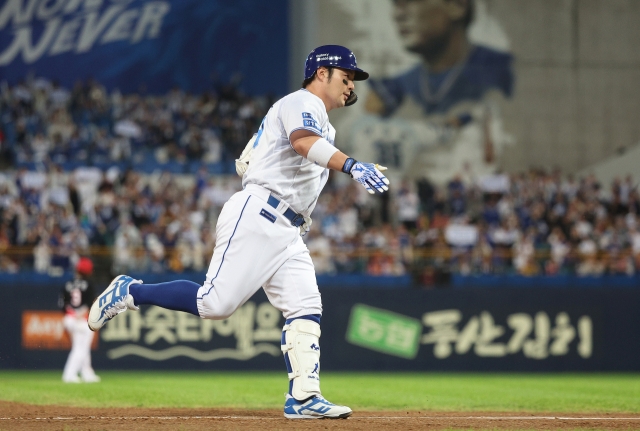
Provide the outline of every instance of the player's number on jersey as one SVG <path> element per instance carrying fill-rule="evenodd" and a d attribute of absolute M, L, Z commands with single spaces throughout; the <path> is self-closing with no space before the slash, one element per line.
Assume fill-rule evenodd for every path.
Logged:
<path fill-rule="evenodd" d="M 266 118 L 265 116 L 262 121 L 260 126 L 255 140 L 253 146 L 254 149 L 258 146 L 259 142 L 260 139 L 264 129 L 264 122 Z"/>

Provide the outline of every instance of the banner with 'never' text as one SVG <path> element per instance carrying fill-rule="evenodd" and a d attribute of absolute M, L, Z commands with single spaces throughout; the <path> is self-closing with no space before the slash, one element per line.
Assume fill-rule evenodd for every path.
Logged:
<path fill-rule="evenodd" d="M 95 79 L 110 89 L 117 88 L 124 92 L 145 91 L 160 93 L 176 86 L 194 92 L 207 91 L 216 81 L 225 82 L 241 77 L 243 89 L 250 94 L 283 93 L 287 92 L 288 48 L 287 0 L 260 2 L 244 0 L 5 0 L 0 3 L 0 79 L 14 85 L 30 73 L 57 81 L 68 88 L 77 80 Z"/>

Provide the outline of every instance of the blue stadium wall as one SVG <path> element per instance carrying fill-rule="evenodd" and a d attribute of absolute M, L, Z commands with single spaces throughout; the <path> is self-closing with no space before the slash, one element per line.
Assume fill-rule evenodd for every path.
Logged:
<path fill-rule="evenodd" d="M 322 365 L 324 370 L 445 371 L 640 371 L 640 315 L 637 311 L 640 300 L 640 289 L 634 286 L 621 287 L 603 280 L 598 287 L 551 287 L 521 286 L 476 288 L 470 287 L 430 290 L 396 288 L 321 287 L 324 309 L 322 320 Z M 185 313 L 144 306 L 140 313 L 130 312 L 118 316 L 99 332 L 97 348 L 92 354 L 96 370 L 117 369 L 207 370 L 284 370 L 279 341 L 283 320 L 261 290 L 230 318 L 222 321 L 203 320 Z M 62 369 L 68 350 L 26 342 L 28 331 L 55 332 L 46 321 L 27 321 L 26 316 L 49 310 L 55 317 L 58 291 L 61 280 L 23 276 L 2 277 L 0 296 L 0 369 Z"/>

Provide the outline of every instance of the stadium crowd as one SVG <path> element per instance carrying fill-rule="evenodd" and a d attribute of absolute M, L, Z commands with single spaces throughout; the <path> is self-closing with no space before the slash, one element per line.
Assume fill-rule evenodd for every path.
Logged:
<path fill-rule="evenodd" d="M 0 178 L 0 272 L 17 272 L 25 268 L 50 273 L 72 267 L 81 255 L 110 255 L 113 273 L 206 270 L 213 248 L 215 223 L 225 201 L 241 186 L 239 178 L 218 168 L 239 153 L 269 106 L 269 98 L 247 98 L 232 85 L 221 85 L 209 94 L 193 96 L 174 90 L 162 96 L 108 94 L 99 84 L 90 81 L 69 91 L 46 81 L 37 79 L 11 88 L 3 86 L 0 101 L 0 145 L 3 168 Z M 515 175 L 500 174 L 478 179 L 455 176 L 446 186 L 436 187 L 426 179 L 396 181 L 391 194 L 372 197 L 345 176 L 332 174 L 313 214 L 313 226 L 305 238 L 319 274 L 353 273 L 375 275 L 411 275 L 421 286 L 444 284 L 450 275 L 495 274 L 600 276 L 606 274 L 634 274 L 640 267 L 640 198 L 630 175 L 604 188 L 593 176 L 578 179 L 555 172 L 535 170 Z"/>
<path fill-rule="evenodd" d="M 0 94 L 1 141 L 0 162 L 5 166 L 25 166 L 31 168 L 46 162 L 58 164 L 66 171 L 82 166 L 133 168 L 141 172 L 151 172 L 157 169 L 167 170 L 175 173 L 192 172 L 200 165 L 205 164 L 219 172 L 221 164 L 232 161 L 253 134 L 272 102 L 271 97 L 247 97 L 237 90 L 237 80 L 217 84 L 211 92 L 194 95 L 175 89 L 162 96 L 146 96 L 141 93 L 125 95 L 116 90 L 109 93 L 98 83 L 92 80 L 77 83 L 71 91 L 45 79 L 29 79 L 10 88 L 3 84 Z"/>

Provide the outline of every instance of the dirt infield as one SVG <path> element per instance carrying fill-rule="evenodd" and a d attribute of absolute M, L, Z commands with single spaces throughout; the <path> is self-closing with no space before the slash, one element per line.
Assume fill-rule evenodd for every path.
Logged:
<path fill-rule="evenodd" d="M 291 421 L 284 419 L 281 411 L 269 410 L 207 409 L 82 408 L 59 406 L 37 406 L 0 401 L 0 430 L 166 430 L 292 430 L 384 430 L 499 429 L 521 430 L 640 429 L 640 415 L 624 414 L 582 414 L 574 413 L 550 414 L 475 412 L 395 411 L 389 412 L 356 411 L 351 418 L 344 420 L 326 420 L 296 421 L 294 427 Z"/>

